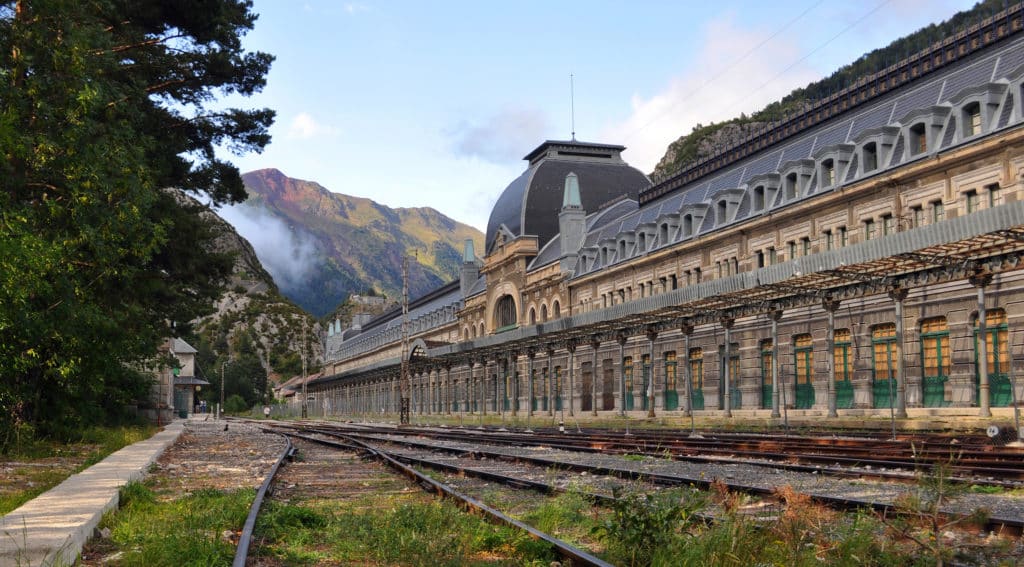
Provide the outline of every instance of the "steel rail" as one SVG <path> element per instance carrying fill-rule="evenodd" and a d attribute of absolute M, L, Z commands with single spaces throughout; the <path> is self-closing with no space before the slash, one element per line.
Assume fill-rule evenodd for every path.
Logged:
<path fill-rule="evenodd" d="M 462 493 L 421 473 L 399 461 L 388 453 L 360 440 L 344 435 L 338 436 L 349 443 L 333 443 L 294 433 L 285 433 L 286 436 L 292 436 L 327 445 L 335 445 L 339 448 L 350 449 L 354 448 L 371 455 L 409 478 L 421 486 L 424 490 L 452 500 L 464 510 L 482 512 L 494 522 L 516 528 L 527 533 L 534 538 L 548 543 L 560 556 L 571 561 L 573 565 L 590 565 L 596 567 L 614 567 L 613 565 L 570 544 L 511 517 L 496 509 L 468 495 Z"/>
<path fill-rule="evenodd" d="M 449 447 L 440 447 L 409 440 L 386 440 L 374 439 L 374 441 L 401 444 L 442 452 L 458 454 L 469 454 L 516 460 L 543 467 L 559 467 L 566 470 L 585 471 L 591 473 L 647 481 L 668 486 L 692 485 L 707 489 L 715 482 L 721 482 L 731 489 L 750 494 L 769 496 L 774 494 L 774 490 L 720 479 L 709 479 L 666 474 L 564 462 L 549 458 L 520 456 L 513 457 L 499 453 L 478 450 L 470 451 Z M 812 500 L 840 510 L 852 510 L 868 508 L 880 513 L 891 513 L 896 509 L 893 505 L 868 500 L 819 495 L 808 495 Z M 1024 518 L 1012 518 L 991 517 L 986 520 L 988 529 L 1010 528 L 1019 531 L 1024 531 Z M 356 441 L 351 434 L 332 434 Z"/>
<path fill-rule="evenodd" d="M 284 460 L 291 457 L 294 451 L 290 438 L 286 435 L 282 434 L 286 442 L 286 447 L 274 464 L 258 490 L 240 535 L 234 558 L 231 567 L 245 567 L 252 536 L 258 515 L 265 497 L 270 491 L 272 482 Z"/>

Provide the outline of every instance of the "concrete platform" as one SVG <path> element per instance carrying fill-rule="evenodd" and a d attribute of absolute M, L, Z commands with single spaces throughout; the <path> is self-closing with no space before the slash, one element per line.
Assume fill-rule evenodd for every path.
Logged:
<path fill-rule="evenodd" d="M 183 421 L 175 421 L 151 438 L 121 449 L 90 468 L 70 477 L 60 484 L 8 514 L 0 518 L 0 565 L 15 567 L 64 566 L 73 564 L 105 512 L 117 507 L 120 488 L 129 482 L 142 478 L 150 466 L 183 432 Z"/>

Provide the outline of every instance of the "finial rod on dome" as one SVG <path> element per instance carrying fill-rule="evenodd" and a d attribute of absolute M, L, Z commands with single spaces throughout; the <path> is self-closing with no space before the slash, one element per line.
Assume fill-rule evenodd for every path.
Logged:
<path fill-rule="evenodd" d="M 575 134 L 574 103 L 574 77 L 572 73 L 570 75 L 570 103 L 571 125 L 571 139 L 574 143 L 576 141 Z"/>
<path fill-rule="evenodd" d="M 562 208 L 572 207 L 582 207 L 578 178 L 574 172 L 570 172 L 565 179 Z"/>
<path fill-rule="evenodd" d="M 471 263 L 475 261 L 475 254 L 473 240 L 469 238 L 465 239 L 463 259 L 463 263 Z"/>

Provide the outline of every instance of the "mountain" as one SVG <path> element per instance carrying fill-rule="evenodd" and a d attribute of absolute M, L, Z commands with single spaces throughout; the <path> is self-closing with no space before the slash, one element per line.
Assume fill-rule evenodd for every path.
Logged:
<path fill-rule="evenodd" d="M 251 244 L 236 231 L 234 227 L 208 208 L 200 216 L 212 226 L 216 236 L 213 245 L 213 251 L 230 254 L 234 259 L 231 278 L 223 284 L 224 291 L 217 301 L 212 314 L 192 322 L 191 331 L 184 338 L 198 350 L 199 374 L 219 387 L 220 374 L 225 368 L 227 393 L 239 393 L 249 404 L 262 403 L 263 399 L 253 396 L 255 391 L 265 391 L 267 378 L 290 377 L 302 371 L 301 355 L 303 332 L 305 327 L 309 369 L 315 369 L 321 356 L 320 327 L 315 319 L 280 293 L 269 273 L 264 268 Z"/>
<path fill-rule="evenodd" d="M 770 104 L 749 117 L 745 115 L 717 124 L 704 125 L 696 124 L 690 133 L 682 136 L 669 145 L 665 154 L 650 175 L 656 179 L 668 177 L 692 163 L 710 157 L 774 122 L 803 111 L 815 101 L 830 96 L 863 77 L 879 71 L 958 32 L 1000 12 L 1007 6 L 1005 0 L 982 0 L 969 9 L 955 14 L 947 20 L 938 24 L 932 24 L 897 40 L 882 48 L 876 49 L 837 70 L 830 76 L 793 91 L 781 100 Z"/>
<path fill-rule="evenodd" d="M 316 182 L 290 178 L 277 169 L 263 169 L 242 174 L 250 199 L 227 214 L 228 220 L 250 241 L 284 295 L 318 317 L 330 313 L 350 294 L 376 292 L 396 300 L 401 297 L 403 255 L 415 253 L 415 260 L 410 262 L 409 275 L 410 297 L 415 297 L 458 277 L 464 241 L 471 238 L 477 250 L 482 250 L 483 234 L 473 227 L 454 221 L 432 208 L 391 208 L 368 199 L 331 192 Z"/>

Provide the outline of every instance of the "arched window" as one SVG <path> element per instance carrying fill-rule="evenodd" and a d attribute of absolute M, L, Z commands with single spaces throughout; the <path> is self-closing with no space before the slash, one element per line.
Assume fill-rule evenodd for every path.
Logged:
<path fill-rule="evenodd" d="M 558 300 L 555 300 L 552 305 L 552 316 L 556 319 L 560 317 L 560 304 Z"/>
<path fill-rule="evenodd" d="M 484 323 L 481 321 L 478 326 L 478 336 L 483 337 L 485 334 L 485 330 Z"/>
<path fill-rule="evenodd" d="M 535 308 L 531 307 L 529 311 L 529 323 L 532 324 L 536 324 L 536 312 Z"/>
<path fill-rule="evenodd" d="M 504 295 L 497 300 L 495 307 L 495 328 L 500 331 L 516 325 L 517 321 L 515 301 L 511 295 Z"/>
<path fill-rule="evenodd" d="M 785 190 L 785 199 L 790 200 L 795 199 L 797 195 L 797 182 L 798 180 L 796 172 L 787 175 L 784 182 Z"/>
<path fill-rule="evenodd" d="M 753 210 L 758 211 L 765 209 L 765 189 L 763 186 L 755 187 L 753 194 Z"/>
<path fill-rule="evenodd" d="M 541 320 L 542 322 L 546 322 L 548 318 L 548 313 L 547 306 L 542 304 L 541 309 Z"/>

